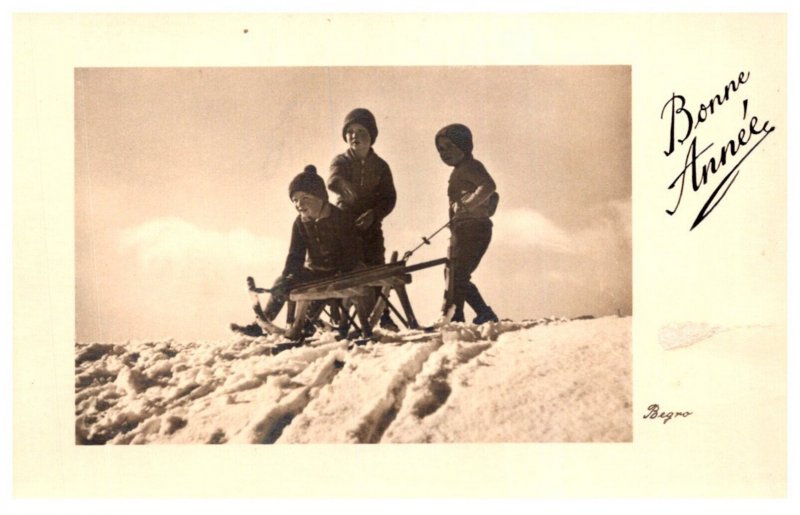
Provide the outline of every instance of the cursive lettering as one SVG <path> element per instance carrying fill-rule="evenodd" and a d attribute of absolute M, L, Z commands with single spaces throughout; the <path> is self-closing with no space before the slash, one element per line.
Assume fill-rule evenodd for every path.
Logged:
<path fill-rule="evenodd" d="M 679 412 L 673 412 L 661 411 L 659 404 L 652 404 L 647 408 L 648 412 L 643 417 L 643 419 L 663 419 L 663 423 L 665 424 L 674 418 L 686 418 L 693 414 L 689 411 Z"/>
<path fill-rule="evenodd" d="M 736 80 L 730 81 L 724 88 L 722 93 L 714 96 L 706 103 L 701 103 L 694 114 L 686 108 L 686 100 L 684 96 L 674 93 L 662 108 L 661 117 L 663 119 L 668 109 L 670 114 L 670 132 L 668 147 L 664 152 L 665 156 L 671 156 L 677 147 L 689 141 L 682 168 L 669 185 L 668 189 L 677 191 L 677 198 L 674 208 L 665 210 L 670 217 L 676 213 L 684 196 L 687 173 L 691 178 L 692 191 L 698 192 L 711 181 L 712 176 L 720 172 L 721 178 L 706 199 L 691 226 L 691 231 L 705 220 L 720 203 L 738 177 L 743 162 L 764 139 L 776 129 L 768 121 L 760 122 L 757 116 L 751 116 L 747 124 L 738 130 L 738 134 L 706 155 L 715 145 L 711 143 L 702 147 L 698 142 L 697 129 L 730 101 L 732 97 L 750 78 L 750 72 L 740 72 Z M 743 120 L 747 120 L 749 100 L 745 98 L 742 102 L 743 110 Z"/>
<path fill-rule="evenodd" d="M 685 109 L 686 99 L 681 95 L 677 95 L 673 93 L 672 97 L 666 102 L 661 111 L 661 118 L 664 119 L 664 112 L 669 105 L 671 113 L 670 134 L 670 140 L 668 150 L 663 153 L 667 156 L 671 155 L 675 148 L 676 139 L 675 135 L 676 115 L 682 115 L 686 125 L 686 131 L 683 138 L 677 139 L 677 143 L 682 144 L 688 139 L 694 129 L 707 120 L 714 112 L 715 107 L 721 107 L 724 103 L 730 99 L 732 92 L 736 92 L 750 78 L 750 72 L 740 72 L 737 80 L 729 82 L 724 88 L 722 95 L 717 94 L 709 100 L 708 104 L 701 103 L 695 116 L 693 117 L 690 111 Z"/>

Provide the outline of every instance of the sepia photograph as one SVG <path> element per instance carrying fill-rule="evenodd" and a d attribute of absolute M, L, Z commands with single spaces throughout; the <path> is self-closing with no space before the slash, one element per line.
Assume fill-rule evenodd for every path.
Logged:
<path fill-rule="evenodd" d="M 631 66 L 585 66 L 436 66 L 191 68 L 76 68 L 74 72 L 75 183 L 75 443 L 83 444 L 632 442 Z"/>
<path fill-rule="evenodd" d="M 12 317 L 9 367 L 13 494 L 17 499 L 109 499 L 142 511 L 132 499 L 167 499 L 234 500 L 509 498 L 532 499 L 785 499 L 790 490 L 791 355 L 789 247 L 791 133 L 788 54 L 791 17 L 785 12 L 516 12 L 200 12 L 15 13 L 12 17 Z"/>

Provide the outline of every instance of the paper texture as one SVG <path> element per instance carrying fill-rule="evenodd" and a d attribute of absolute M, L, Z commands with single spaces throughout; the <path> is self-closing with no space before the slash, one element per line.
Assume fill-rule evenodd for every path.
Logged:
<path fill-rule="evenodd" d="M 786 495 L 787 397 L 786 357 L 787 18 L 782 14 L 318 15 L 83 15 L 29 14 L 14 16 L 14 276 L 14 494 L 21 497 L 650 497 L 781 497 Z M 75 72 L 76 68 L 143 67 L 538 66 L 546 65 L 618 65 L 631 67 L 631 125 L 633 385 L 633 443 L 585 444 L 194 446 L 79 446 L 74 444 L 74 346 L 76 330 L 75 122 Z M 668 189 L 685 167 L 692 137 L 700 153 L 697 171 L 733 139 L 734 157 L 695 191 L 688 170 L 677 210 L 679 183 Z M 732 167 L 751 149 L 711 213 L 690 231 L 702 207 Z M 645 418 L 654 403 L 664 412 L 692 412 L 669 420 Z M 676 109 L 675 150 L 668 156 L 671 110 Z M 687 138 L 688 118 L 672 95 L 682 95 L 694 126 Z"/>

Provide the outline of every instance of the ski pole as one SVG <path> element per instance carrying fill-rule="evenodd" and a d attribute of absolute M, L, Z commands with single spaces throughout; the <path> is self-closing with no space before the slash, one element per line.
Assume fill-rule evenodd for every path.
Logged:
<path fill-rule="evenodd" d="M 412 250 L 406 252 L 403 257 L 402 261 L 406 261 L 418 250 L 425 245 L 430 245 L 430 240 L 436 236 L 440 232 L 450 225 L 451 221 L 449 221 L 439 228 L 428 237 L 423 236 L 422 239 L 423 241 L 416 247 Z"/>

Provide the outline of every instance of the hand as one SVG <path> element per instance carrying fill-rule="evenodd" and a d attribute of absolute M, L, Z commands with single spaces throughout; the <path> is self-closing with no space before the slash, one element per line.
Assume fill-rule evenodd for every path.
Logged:
<path fill-rule="evenodd" d="M 462 208 L 466 208 L 470 207 L 475 198 L 475 196 L 474 192 L 470 193 L 465 193 L 461 198 L 459 202 L 461 204 Z"/>
<path fill-rule="evenodd" d="M 464 193 L 461 198 L 457 201 L 453 203 L 453 213 L 456 213 L 469 210 L 469 202 L 472 200 L 473 196 L 471 193 Z"/>
<path fill-rule="evenodd" d="M 272 286 L 270 289 L 274 296 L 276 294 L 281 295 L 287 291 L 290 285 L 294 278 L 293 274 L 289 274 L 285 276 L 280 276 L 274 281 Z"/>
<path fill-rule="evenodd" d="M 342 180 L 340 179 L 338 186 L 340 198 L 345 204 L 354 204 L 356 197 L 356 195 L 354 190 L 348 181 Z"/>
<path fill-rule="evenodd" d="M 364 230 L 370 227 L 374 223 L 375 219 L 374 210 L 370 209 L 361 214 L 356 220 L 355 224 L 358 229 Z"/>

